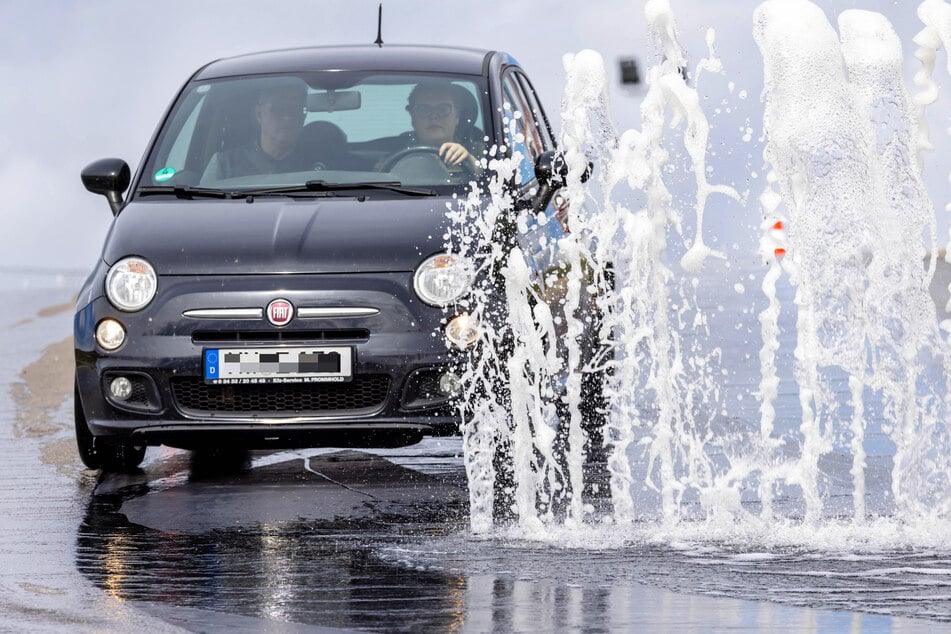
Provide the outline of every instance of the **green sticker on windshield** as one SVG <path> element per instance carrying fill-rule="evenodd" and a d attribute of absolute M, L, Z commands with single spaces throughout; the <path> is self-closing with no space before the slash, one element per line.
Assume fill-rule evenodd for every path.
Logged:
<path fill-rule="evenodd" d="M 153 179 L 156 182 L 164 182 L 170 179 L 175 175 L 176 171 L 173 167 L 166 167 L 159 170 L 154 174 Z"/>

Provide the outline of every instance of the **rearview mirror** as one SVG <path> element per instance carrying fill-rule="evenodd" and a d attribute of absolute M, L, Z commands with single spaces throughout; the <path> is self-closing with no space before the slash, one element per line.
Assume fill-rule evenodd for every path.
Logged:
<path fill-rule="evenodd" d="M 343 91 L 327 90 L 329 91 L 309 94 L 307 98 L 307 110 L 310 112 L 333 112 L 359 109 L 361 105 L 361 93 L 358 91 Z"/>

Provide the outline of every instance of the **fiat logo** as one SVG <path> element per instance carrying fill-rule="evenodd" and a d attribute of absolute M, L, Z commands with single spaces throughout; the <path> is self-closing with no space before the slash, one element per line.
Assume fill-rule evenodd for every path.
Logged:
<path fill-rule="evenodd" d="M 294 307 L 288 300 L 282 299 L 275 299 L 268 304 L 266 310 L 266 315 L 269 322 L 278 327 L 286 325 L 292 320 L 294 313 Z"/>

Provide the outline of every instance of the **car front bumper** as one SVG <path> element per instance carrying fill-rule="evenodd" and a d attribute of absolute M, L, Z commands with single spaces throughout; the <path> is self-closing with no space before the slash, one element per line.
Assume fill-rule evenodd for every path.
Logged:
<path fill-rule="evenodd" d="M 333 446 L 385 446 L 413 442 L 422 435 L 455 433 L 459 420 L 451 397 L 438 390 L 439 375 L 455 368 L 461 353 L 449 350 L 441 333 L 444 311 L 422 304 L 411 289 L 411 273 L 342 275 L 168 276 L 159 278 L 159 292 L 148 307 L 134 314 L 116 310 L 103 296 L 78 309 L 75 318 L 76 379 L 87 423 L 94 435 L 128 435 L 147 444 L 200 445 L 239 445 L 248 447 Z M 343 383 L 214 384 L 204 381 L 203 349 L 284 348 L 350 347 L 353 352 L 353 379 Z M 276 298 L 288 299 L 297 309 L 314 308 L 319 317 L 296 318 L 283 328 L 274 327 L 262 316 L 235 318 L 227 312 L 263 307 Z M 128 333 L 120 349 L 106 353 L 95 342 L 95 327 L 104 318 L 118 319 Z M 122 375 L 133 383 L 132 397 L 120 402 L 109 393 L 109 382 Z M 347 316 L 344 308 L 365 308 L 363 316 Z"/>

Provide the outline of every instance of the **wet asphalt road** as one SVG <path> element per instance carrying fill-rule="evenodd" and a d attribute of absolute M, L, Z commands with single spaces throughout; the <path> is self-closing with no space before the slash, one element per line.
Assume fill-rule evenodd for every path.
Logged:
<path fill-rule="evenodd" d="M 934 631 L 941 623 L 874 615 L 848 609 L 813 609 L 762 601 L 683 594 L 644 584 L 647 569 L 660 579 L 669 559 L 651 565 L 643 554 L 577 550 L 507 543 L 502 537 L 476 538 L 467 532 L 467 495 L 458 439 L 430 439 L 412 448 L 374 452 L 332 449 L 235 455 L 198 455 L 166 448 L 151 448 L 140 474 L 104 477 L 82 468 L 73 446 L 71 411 L 71 293 L 79 280 L 37 276 L 29 281 L 0 275 L 0 305 L 10 307 L 0 315 L 0 439 L 0 631 L 272 631 L 531 632 L 554 631 Z"/>

